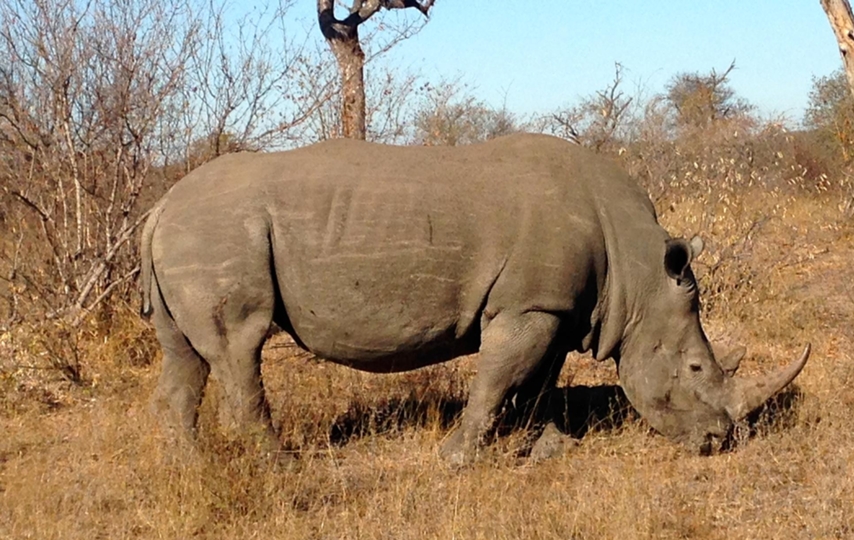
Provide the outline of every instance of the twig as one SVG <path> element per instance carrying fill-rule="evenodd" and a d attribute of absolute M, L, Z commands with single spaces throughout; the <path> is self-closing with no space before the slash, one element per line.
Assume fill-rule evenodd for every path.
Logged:
<path fill-rule="evenodd" d="M 107 268 L 121 247 L 131 238 L 133 233 L 142 223 L 148 216 L 151 210 L 149 210 L 144 213 L 132 224 L 124 229 L 119 235 L 116 241 L 104 257 L 100 260 L 93 264 L 88 273 L 85 283 L 74 304 L 74 310 L 79 310 L 83 309 L 83 305 L 100 277 Z"/>
<path fill-rule="evenodd" d="M 122 283 L 138 274 L 140 270 L 140 266 L 138 265 L 129 272 L 120 278 L 110 283 L 101 294 L 86 307 L 73 310 L 73 317 L 70 323 L 72 327 L 77 327 L 88 314 L 113 291 L 112 290 Z"/>

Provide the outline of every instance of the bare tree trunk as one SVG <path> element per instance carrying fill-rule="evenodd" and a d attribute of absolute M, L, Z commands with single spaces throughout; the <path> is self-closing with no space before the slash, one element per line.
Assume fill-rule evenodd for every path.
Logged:
<path fill-rule="evenodd" d="M 364 54 L 356 34 L 355 39 L 330 43 L 337 60 L 342 77 L 342 133 L 344 137 L 364 140 L 366 136 L 366 105 L 364 79 Z"/>
<path fill-rule="evenodd" d="M 822 7 L 826 13 L 839 45 L 839 49 L 847 77 L 850 91 L 854 96 L 854 16 L 850 4 L 848 0 L 821 0 Z"/>
<path fill-rule="evenodd" d="M 365 139 L 367 134 L 366 123 L 366 109 L 364 75 L 365 54 L 360 45 L 358 27 L 376 13 L 380 8 L 395 9 L 416 8 L 427 17 L 434 0 L 427 0 L 423 3 L 413 0 L 354 0 L 349 16 L 343 20 L 337 19 L 334 14 L 334 0 L 318 0 L 318 18 L 319 26 L 337 61 L 341 78 L 341 92 L 342 96 L 341 109 L 341 135 L 346 138 Z"/>
<path fill-rule="evenodd" d="M 320 27 L 336 59 L 341 77 L 341 135 L 346 138 L 366 139 L 366 110 L 364 80 L 364 62 L 365 56 L 360 44 L 358 32 L 358 24 L 348 24 L 336 20 L 332 12 L 334 0 L 318 0 L 318 10 Z M 345 20 L 354 19 L 352 15 Z"/>

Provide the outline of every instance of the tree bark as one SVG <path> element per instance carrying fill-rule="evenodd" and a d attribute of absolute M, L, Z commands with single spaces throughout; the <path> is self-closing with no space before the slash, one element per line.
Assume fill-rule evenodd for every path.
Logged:
<path fill-rule="evenodd" d="M 364 79 L 364 64 L 365 56 L 360 44 L 357 25 L 332 24 L 329 28 L 336 28 L 334 32 L 324 32 L 325 37 L 336 59 L 341 79 L 341 135 L 346 138 L 366 139 L 366 109 Z M 319 0 L 319 4 L 327 0 Z M 320 28 L 323 29 L 323 21 Z"/>
<path fill-rule="evenodd" d="M 848 0 L 821 0 L 821 3 L 836 37 L 849 85 L 849 89 L 854 97 L 854 18 L 850 4 Z"/>
<path fill-rule="evenodd" d="M 364 71 L 365 54 L 360 45 L 358 27 L 376 13 L 380 8 L 395 9 L 416 8 L 427 17 L 434 0 L 430 0 L 420 3 L 416 0 L 354 0 L 349 16 L 343 20 L 337 19 L 334 14 L 334 0 L 318 0 L 317 5 L 319 26 L 337 61 L 341 78 L 341 135 L 346 138 L 365 139 L 367 134 Z"/>

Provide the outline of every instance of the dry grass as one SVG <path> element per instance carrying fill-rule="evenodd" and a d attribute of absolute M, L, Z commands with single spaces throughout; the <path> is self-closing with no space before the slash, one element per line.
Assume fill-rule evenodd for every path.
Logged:
<path fill-rule="evenodd" d="M 140 340 L 141 323 L 131 322 L 107 340 L 90 339 L 83 386 L 32 374 L 0 353 L 0 455 L 0 538 L 328 538 L 332 539 L 511 538 L 597 539 L 602 538 L 854 538 L 854 281 L 854 235 L 837 207 L 841 199 L 829 194 L 792 197 L 756 192 L 735 201 L 743 213 L 777 207 L 768 223 L 735 252 L 722 254 L 727 270 L 710 275 L 723 246 L 733 245 L 734 228 L 713 228 L 698 274 L 720 296 L 705 325 L 712 339 L 749 346 L 743 370 L 758 371 L 790 359 L 805 340 L 814 342 L 813 358 L 798 382 L 800 390 L 765 412 L 732 452 L 708 458 L 689 456 L 635 418 L 602 423 L 591 420 L 579 445 L 553 460 L 533 465 L 520 456 L 527 442 L 523 432 L 514 431 L 488 447 L 475 466 L 458 472 L 447 471 L 436 455 L 451 416 L 458 409 L 472 368 L 469 359 L 404 375 L 368 375 L 294 355 L 279 336 L 266 351 L 265 375 L 275 417 L 297 458 L 288 464 L 271 465 L 218 431 L 214 406 L 218 390 L 212 388 L 201 412 L 201 451 L 187 459 L 175 459 L 174 449 L 164 446 L 146 406 L 159 366 L 140 361 L 151 334 Z M 614 366 L 573 357 L 567 365 L 563 380 L 586 385 L 614 384 Z M 661 214 L 672 232 L 691 232 L 693 207 L 687 198 Z"/>

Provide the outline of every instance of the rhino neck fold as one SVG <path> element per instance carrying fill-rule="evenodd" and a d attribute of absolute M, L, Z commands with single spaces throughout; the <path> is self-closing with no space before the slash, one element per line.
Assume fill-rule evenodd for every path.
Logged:
<path fill-rule="evenodd" d="M 618 263 L 619 243 L 607 214 L 600 206 L 599 213 L 606 249 L 606 266 L 603 292 L 599 295 L 599 299 L 595 309 L 593 325 L 599 328 L 598 335 L 598 342 L 593 349 L 596 360 L 601 361 L 614 356 L 622 341 L 627 318 L 626 292 L 624 282 L 619 275 L 621 270 Z"/>
<path fill-rule="evenodd" d="M 667 233 L 657 225 L 654 215 L 647 207 L 634 204 L 610 208 L 615 204 L 594 195 L 604 239 L 606 258 L 606 273 L 604 291 L 597 304 L 595 317 L 600 329 L 595 354 L 597 361 L 618 356 L 626 339 L 642 316 L 639 310 L 643 303 L 644 294 L 652 294 L 650 275 L 655 271 L 650 265 L 655 263 L 654 256 L 663 248 Z M 633 198 L 623 200 L 632 202 Z"/>

